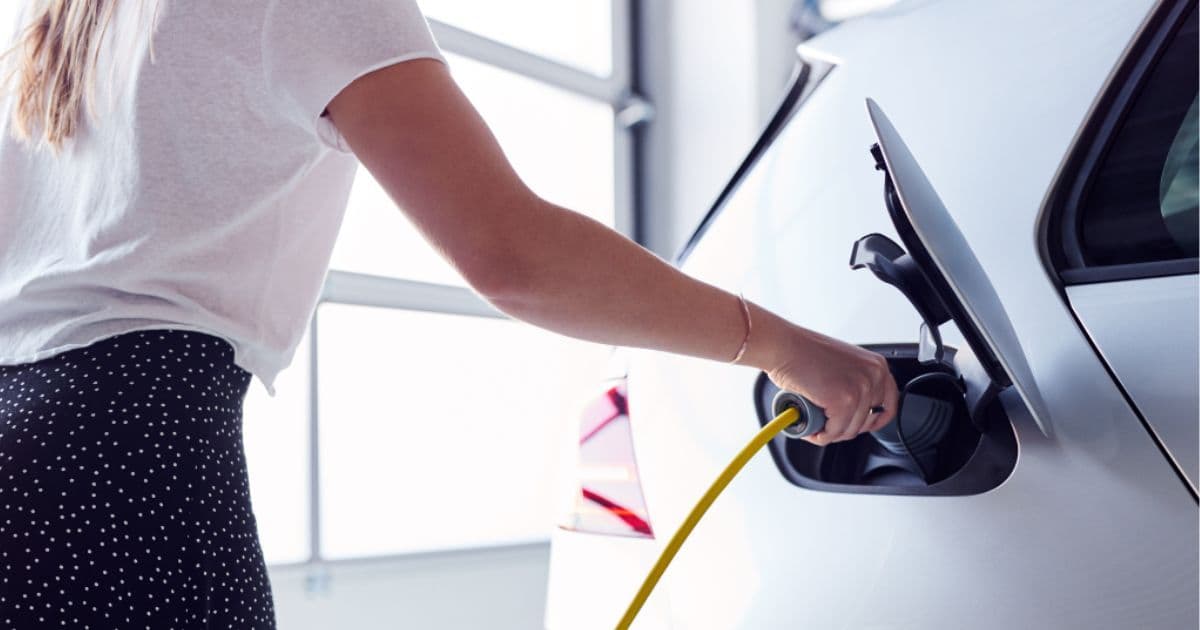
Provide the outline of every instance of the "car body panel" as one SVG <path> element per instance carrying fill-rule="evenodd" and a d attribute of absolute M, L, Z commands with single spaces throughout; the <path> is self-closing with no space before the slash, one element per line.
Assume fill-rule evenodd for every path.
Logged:
<path fill-rule="evenodd" d="M 1197 621 L 1197 505 L 1126 401 L 1041 262 L 1036 235 L 1042 204 L 1080 127 L 1118 60 L 1155 4 L 1150 0 L 1105 0 L 1080 4 L 1014 0 L 1007 2 L 910 2 L 835 29 L 800 48 L 838 63 L 743 182 L 687 258 L 684 271 L 746 297 L 802 325 L 857 344 L 913 343 L 921 322 L 900 292 L 846 265 L 853 242 L 867 233 L 896 234 L 884 206 L 881 178 L 867 150 L 876 138 L 861 103 L 870 96 L 883 104 L 998 295 L 1042 402 L 1037 420 L 1014 388 L 1001 394 L 1021 452 L 1009 480 L 983 495 L 939 497 L 817 492 L 789 484 L 765 453 L 753 459 L 719 499 L 683 548 L 652 599 L 669 599 L 671 629 L 782 628 L 1189 628 Z M 632 352 L 628 375 L 635 448 L 646 497 L 660 547 L 704 489 L 759 426 L 754 407 L 755 370 L 650 352 Z M 962 336 L 950 325 L 942 327 L 946 345 L 962 346 Z M 641 574 L 608 580 L 637 583 Z"/>
<path fill-rule="evenodd" d="M 640 580 L 631 577 L 645 575 L 659 554 L 653 540 L 582 533 L 559 529 L 554 533 L 545 624 L 547 628 L 582 630 L 612 630 L 640 585 Z M 669 603 L 667 597 L 659 597 L 645 606 L 631 630 L 661 630 L 669 627 Z"/>
<path fill-rule="evenodd" d="M 1070 303 L 1092 340 L 1144 416 L 1195 487 L 1200 480 L 1200 400 L 1197 395 L 1200 372 L 1197 349 L 1200 344 L 1200 286 L 1196 275 L 1178 276 L 1078 285 L 1066 288 Z"/>

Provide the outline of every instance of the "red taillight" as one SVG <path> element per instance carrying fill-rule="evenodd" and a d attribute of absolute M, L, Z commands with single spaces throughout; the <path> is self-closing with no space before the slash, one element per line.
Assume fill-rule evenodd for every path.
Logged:
<path fill-rule="evenodd" d="M 634 452 L 624 380 L 611 387 L 584 410 L 580 425 L 574 492 L 565 520 L 561 525 L 565 529 L 589 533 L 654 538 L 641 487 Z"/>

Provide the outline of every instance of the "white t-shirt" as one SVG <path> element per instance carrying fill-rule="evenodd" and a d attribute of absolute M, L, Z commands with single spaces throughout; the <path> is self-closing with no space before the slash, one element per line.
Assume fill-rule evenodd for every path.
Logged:
<path fill-rule="evenodd" d="M 0 365 L 31 362 L 120 333 L 147 328 L 180 328 L 216 334 L 235 346 L 235 362 L 261 379 L 273 396 L 275 377 L 290 361 L 318 300 L 357 164 L 324 112 L 328 102 L 356 77 L 398 62 L 421 57 L 444 61 L 414 0 L 214 0 L 206 2 L 122 0 L 100 48 L 94 122 L 88 121 L 58 156 L 14 141 L 10 128 L 12 97 L 0 93 Z"/>

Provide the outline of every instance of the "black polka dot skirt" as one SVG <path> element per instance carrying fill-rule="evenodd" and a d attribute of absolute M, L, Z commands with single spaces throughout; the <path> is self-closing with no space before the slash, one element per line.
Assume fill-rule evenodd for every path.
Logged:
<path fill-rule="evenodd" d="M 218 337 L 184 330 L 148 330 L 122 334 L 33 363 L 0 367 L 0 627 L 26 629 L 259 629 L 276 627 L 271 592 L 251 505 L 242 437 L 241 408 L 251 375 L 233 363 L 233 347 Z"/>

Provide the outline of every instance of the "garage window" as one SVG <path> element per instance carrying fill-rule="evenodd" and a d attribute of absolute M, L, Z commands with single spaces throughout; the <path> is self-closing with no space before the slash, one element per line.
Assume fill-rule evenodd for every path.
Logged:
<path fill-rule="evenodd" d="M 308 335 L 290 368 L 281 375 L 275 399 L 254 384 L 246 402 L 246 443 L 254 503 L 267 562 L 278 565 L 545 541 L 550 536 L 557 490 L 552 483 L 560 437 L 569 439 L 570 422 L 606 367 L 608 348 L 564 339 L 510 320 L 480 300 L 422 238 L 365 170 L 359 170 L 318 309 Z M 485 2 L 480 0 L 428 0 L 421 2 L 454 75 L 490 126 L 521 177 L 542 196 L 631 235 L 634 222 L 633 129 L 650 109 L 632 92 L 631 2 L 610 0 Z"/>

